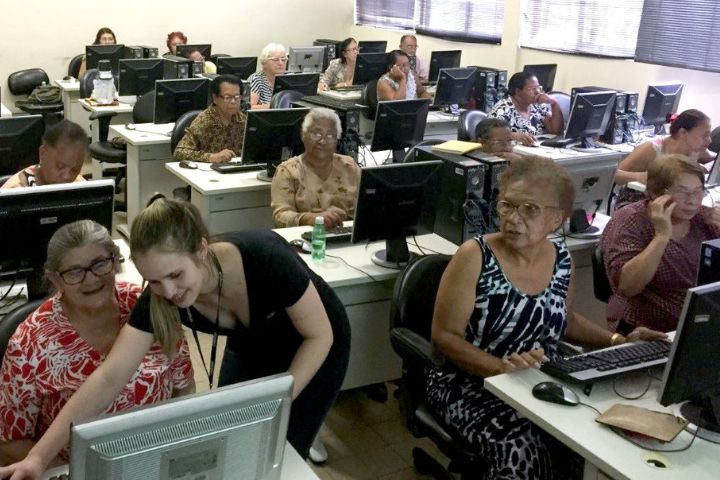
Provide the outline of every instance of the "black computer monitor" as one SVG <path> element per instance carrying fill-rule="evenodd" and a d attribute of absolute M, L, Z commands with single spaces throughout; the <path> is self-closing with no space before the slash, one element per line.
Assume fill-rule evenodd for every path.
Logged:
<path fill-rule="evenodd" d="M 441 69 L 438 78 L 435 96 L 433 102 L 434 105 L 446 106 L 457 105 L 461 107 L 467 106 L 472 97 L 477 79 L 477 69 L 470 67 L 462 68 L 447 68 Z"/>
<path fill-rule="evenodd" d="M 428 81 L 437 81 L 441 69 L 448 68 L 456 68 L 460 66 L 462 50 L 452 50 L 450 51 L 433 51 L 431 54 Z"/>
<path fill-rule="evenodd" d="M 274 84 L 273 95 L 285 90 L 293 90 L 298 91 L 307 96 L 316 95 L 317 93 L 320 76 L 318 73 L 288 73 L 290 74 L 276 75 Z"/>
<path fill-rule="evenodd" d="M 68 223 L 83 219 L 91 219 L 101 224 L 110 230 L 113 212 L 114 180 L 93 181 L 0 190 L 0 271 L 0 275 L 8 275 L 14 278 L 26 278 L 30 299 L 37 298 L 45 293 L 42 287 L 43 269 L 49 240 L 58 228 Z"/>
<path fill-rule="evenodd" d="M 159 124 L 175 122 L 182 114 L 192 110 L 204 110 L 210 104 L 210 95 L 209 80 L 202 78 L 188 79 L 158 80 L 156 83 L 154 113 L 154 123 Z"/>
<path fill-rule="evenodd" d="M 86 54 L 86 69 L 97 69 L 99 60 L 109 60 L 110 62 L 112 71 L 116 73 L 118 70 L 118 66 L 119 60 L 124 58 L 125 55 L 124 44 L 99 44 L 95 45 L 87 45 L 85 50 Z"/>
<path fill-rule="evenodd" d="M 597 148 L 594 143 L 593 136 L 602 134 L 606 131 L 609 120 L 614 113 L 615 102 L 617 94 L 615 91 L 596 91 L 577 93 L 573 98 L 568 123 L 564 134 L 565 138 L 580 138 L 581 144 L 578 150 L 593 149 Z"/>
<path fill-rule="evenodd" d="M 427 118 L 430 99 L 414 99 L 408 100 L 382 101 L 378 103 L 372 137 L 371 151 L 393 150 L 393 163 L 399 163 L 403 161 L 405 154 L 405 149 L 413 146 L 423 140 Z"/>
<path fill-rule="evenodd" d="M 288 57 L 288 72 L 321 73 L 323 70 L 323 66 L 326 48 L 323 46 L 311 46 L 307 47 L 290 47 Z"/>
<path fill-rule="evenodd" d="M 352 235 L 352 243 L 365 241 L 386 240 L 386 248 L 375 253 L 372 257 L 373 263 L 390 268 L 402 268 L 410 259 L 406 238 L 408 236 L 432 232 L 435 220 L 435 205 L 440 191 L 442 160 L 434 160 L 363 168 L 358 191 Z"/>
<path fill-rule="evenodd" d="M 203 57 L 209 62 L 211 55 L 211 44 L 180 44 L 176 46 L 176 56 L 186 57 L 187 52 L 194 50 L 198 50 Z"/>
<path fill-rule="evenodd" d="M 680 405 L 680 414 L 692 424 L 691 430 L 700 426 L 697 436 L 716 442 L 720 442 L 720 368 L 718 368 L 718 352 L 720 352 L 720 282 L 692 288 L 688 290 L 668 360 L 665 369 L 658 399 L 659 403 L 665 406 L 682 402 L 688 402 Z"/>
<path fill-rule="evenodd" d="M 124 59 L 119 61 L 119 84 L 118 93 L 123 96 L 132 95 L 138 96 L 148 92 L 154 89 L 156 80 L 162 80 L 164 73 L 164 65 L 165 59 L 161 58 L 150 58 L 146 59 Z"/>
<path fill-rule="evenodd" d="M 387 41 L 359 41 L 358 48 L 360 53 L 385 53 L 387 50 Z"/>
<path fill-rule="evenodd" d="M 257 57 L 217 57 L 217 74 L 231 74 L 236 76 L 241 79 L 246 79 L 257 70 Z"/>
<path fill-rule="evenodd" d="M 661 132 L 664 124 L 667 123 L 667 115 L 677 112 L 679 103 L 683 88 L 683 83 L 677 82 L 672 83 L 654 84 L 648 85 L 642 116 L 645 124 L 655 126 L 657 134 Z"/>
<path fill-rule="evenodd" d="M 29 115 L 27 116 L 6 117 L 0 118 L 0 175 L 12 175 L 24 168 L 39 163 L 39 149 L 45 129 L 45 124 L 41 115 Z"/>
<path fill-rule="evenodd" d="M 532 73 L 537 78 L 539 83 L 543 88 L 546 93 L 552 91 L 557 70 L 557 64 L 536 64 L 534 65 L 525 65 L 522 71 Z"/>
<path fill-rule="evenodd" d="M 362 85 L 374 80 L 379 79 L 387 70 L 388 56 L 384 53 L 360 53 L 357 57 L 354 71 L 353 82 L 354 85 Z"/>
<path fill-rule="evenodd" d="M 259 180 L 270 181 L 275 172 L 276 167 L 285 160 L 304 152 L 304 146 L 301 136 L 301 128 L 302 122 L 309 109 L 305 108 L 294 108 L 288 109 L 249 110 L 247 114 L 242 156 L 242 163 L 267 163 L 267 171 L 257 175 Z"/>

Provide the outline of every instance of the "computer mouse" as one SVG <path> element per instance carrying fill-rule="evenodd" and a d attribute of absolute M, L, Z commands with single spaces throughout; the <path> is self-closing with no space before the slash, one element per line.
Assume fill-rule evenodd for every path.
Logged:
<path fill-rule="evenodd" d="M 575 406 L 579 404 L 579 399 L 576 393 L 564 386 L 556 382 L 549 381 L 539 383 L 533 387 L 532 392 L 533 396 L 541 400 L 568 406 Z"/>
<path fill-rule="evenodd" d="M 309 243 L 302 239 L 294 239 L 289 242 L 289 243 L 299 253 L 311 253 L 311 246 Z"/>

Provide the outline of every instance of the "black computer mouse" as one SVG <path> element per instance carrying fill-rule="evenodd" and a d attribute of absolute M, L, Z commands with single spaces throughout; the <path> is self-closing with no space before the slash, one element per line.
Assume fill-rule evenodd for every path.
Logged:
<path fill-rule="evenodd" d="M 541 400 L 568 406 L 574 406 L 579 404 L 579 399 L 576 393 L 568 388 L 556 382 L 547 381 L 549 382 L 541 382 L 534 386 L 532 390 L 533 396 Z"/>
<path fill-rule="evenodd" d="M 298 253 L 311 253 L 311 245 L 306 241 L 302 239 L 295 239 L 288 242 Z"/>

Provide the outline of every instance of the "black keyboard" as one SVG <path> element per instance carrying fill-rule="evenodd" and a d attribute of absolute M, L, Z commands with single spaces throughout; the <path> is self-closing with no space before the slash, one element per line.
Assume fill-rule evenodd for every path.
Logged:
<path fill-rule="evenodd" d="M 333 90 L 340 91 L 338 92 L 349 91 L 359 91 L 364 89 L 364 85 L 360 84 L 362 85 L 355 85 L 337 86 L 330 88 Z"/>
<path fill-rule="evenodd" d="M 345 110 L 350 109 L 357 109 L 357 105 L 356 101 L 352 100 L 342 100 L 322 95 L 315 95 L 311 96 L 307 96 L 302 98 L 302 102 L 303 101 L 335 109 Z"/>
<path fill-rule="evenodd" d="M 622 374 L 666 364 L 672 343 L 661 341 L 652 341 L 650 342 L 638 342 L 579 355 L 554 360 L 543 364 L 540 369 L 549 375 L 574 383 L 591 383 Z"/>
<path fill-rule="evenodd" d="M 352 233 L 352 227 L 348 226 L 347 227 L 341 226 L 326 230 L 326 242 L 329 243 L 346 241 L 350 241 Z M 301 237 L 306 241 L 311 242 L 312 240 L 312 230 L 301 233 Z"/>
<path fill-rule="evenodd" d="M 561 135 L 555 137 L 547 139 L 539 143 L 543 146 L 559 148 L 567 147 L 578 140 L 575 138 L 566 138 Z"/>
<path fill-rule="evenodd" d="M 211 169 L 223 174 L 232 173 L 238 173 L 245 172 L 258 171 L 263 170 L 267 168 L 267 163 L 255 163 L 247 164 L 231 162 L 225 163 L 215 163 L 211 165 Z"/>

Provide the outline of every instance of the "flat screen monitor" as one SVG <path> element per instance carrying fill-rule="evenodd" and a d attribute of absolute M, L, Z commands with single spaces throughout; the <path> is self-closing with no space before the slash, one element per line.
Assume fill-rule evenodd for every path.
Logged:
<path fill-rule="evenodd" d="M 433 51 L 431 54 L 428 80 L 433 81 L 437 81 L 441 69 L 450 68 L 456 68 L 460 66 L 462 50 L 452 50 L 450 51 Z"/>
<path fill-rule="evenodd" d="M 360 53 L 357 57 L 354 71 L 353 82 L 354 85 L 362 85 L 374 80 L 378 80 L 387 70 L 388 56 L 384 53 Z"/>
<path fill-rule="evenodd" d="M 203 57 L 207 60 L 210 60 L 211 56 L 211 44 L 180 44 L 176 46 L 176 56 L 187 57 L 186 53 L 192 50 L 198 50 Z"/>
<path fill-rule="evenodd" d="M 0 271 L 0 276 L 5 274 L 27 279 L 28 298 L 39 298 L 45 293 L 41 287 L 48 242 L 57 229 L 66 224 L 83 219 L 91 219 L 101 224 L 110 230 L 112 226 L 114 187 L 113 179 L 93 181 L 0 190 Z"/>
<path fill-rule="evenodd" d="M 309 109 L 305 108 L 293 108 L 289 109 L 248 110 L 247 115 L 242 156 L 242 163 L 267 163 L 267 171 L 257 175 L 260 180 L 270 181 L 275 172 L 276 167 L 285 160 L 304 152 L 304 146 L 301 136 L 301 128 L 302 122 Z"/>
<path fill-rule="evenodd" d="M 409 100 L 382 101 L 378 103 L 372 137 L 371 151 L 393 150 L 393 163 L 402 163 L 405 153 L 405 149 L 413 146 L 423 140 L 429 107 L 430 99 L 415 99 Z"/>
<path fill-rule="evenodd" d="M 435 96 L 433 102 L 434 105 L 448 106 L 455 105 L 462 107 L 467 106 L 473 94 L 477 78 L 477 69 L 470 67 L 463 68 L 447 68 L 441 69 L 438 78 Z"/>
<path fill-rule="evenodd" d="M 204 110 L 209 105 L 210 97 L 209 80 L 202 78 L 196 78 L 192 79 L 184 79 L 160 80 L 156 82 L 154 113 L 154 123 L 159 124 L 170 123 L 174 122 L 183 114 L 192 110 Z"/>
<path fill-rule="evenodd" d="M 539 83 L 543 88 L 545 92 L 549 92 L 553 90 L 555 77 L 557 70 L 557 64 L 537 64 L 533 65 L 525 65 L 522 71 L 532 73 L 537 78 Z"/>
<path fill-rule="evenodd" d="M 688 290 L 668 360 L 665 369 L 658 399 L 659 403 L 665 406 L 682 402 L 686 402 L 679 407 L 680 414 L 690 422 L 692 431 L 699 427 L 698 436 L 715 442 L 720 442 L 720 370 L 717 366 L 720 347 L 720 281 L 692 288 Z"/>
<path fill-rule="evenodd" d="M 45 129 L 45 124 L 41 115 L 29 115 L 27 116 L 6 117 L 0 118 L 0 175 L 12 175 L 24 168 L 39 163 L 39 149 Z"/>
<path fill-rule="evenodd" d="M 642 116 L 645 124 L 656 126 L 656 133 L 660 133 L 664 124 L 667 123 L 667 115 L 672 114 L 677 112 L 683 88 L 683 83 L 677 82 L 672 83 L 652 84 L 648 85 Z"/>
<path fill-rule="evenodd" d="M 161 58 L 150 58 L 146 59 L 124 59 L 119 61 L 119 83 L 118 94 L 124 96 L 133 95 L 138 96 L 148 92 L 154 89 L 156 80 L 162 80 L 164 73 L 164 64 L 165 60 Z"/>
<path fill-rule="evenodd" d="M 580 138 L 581 144 L 578 150 L 591 149 L 597 148 L 593 140 L 593 135 L 599 135 L 605 132 L 609 121 L 614 112 L 617 93 L 613 91 L 595 91 L 589 92 L 577 93 L 573 98 L 567 126 L 564 134 L 565 138 Z"/>
<path fill-rule="evenodd" d="M 712 166 L 706 180 L 706 188 L 712 188 L 720 185 L 720 152 L 716 156 Z"/>
<path fill-rule="evenodd" d="M 247 79 L 253 73 L 257 70 L 257 57 L 217 57 L 217 74 L 232 74 L 243 80 Z"/>
<path fill-rule="evenodd" d="M 322 73 L 326 48 L 322 46 L 313 46 L 309 47 L 289 47 L 288 71 L 292 72 L 313 73 Z"/>
<path fill-rule="evenodd" d="M 387 50 L 387 41 L 359 41 L 358 48 L 360 53 L 385 53 Z"/>
<path fill-rule="evenodd" d="M 124 58 L 125 54 L 125 48 L 123 44 L 117 44 L 107 45 L 100 44 L 96 45 L 87 45 L 85 50 L 86 56 L 86 69 L 97 69 L 99 60 L 109 60 L 113 72 L 117 74 L 119 60 Z"/>
<path fill-rule="evenodd" d="M 375 253 L 372 257 L 373 263 L 390 268 L 400 269 L 410 260 L 406 237 L 419 234 L 432 232 L 435 220 L 435 205 L 440 191 L 442 160 L 434 160 L 363 168 L 357 195 L 356 209 L 352 233 L 352 242 L 386 240 L 386 248 Z"/>
<path fill-rule="evenodd" d="M 72 425 L 70 437 L 70 478 L 85 479 L 163 480 L 186 479 L 251 479 L 280 480 L 292 395 L 292 377 L 287 373 L 220 388 L 110 415 L 92 421 Z"/>
<path fill-rule="evenodd" d="M 276 75 L 274 84 L 273 95 L 285 90 L 293 90 L 298 91 L 307 96 L 316 95 L 317 93 L 320 76 L 318 73 L 289 73 L 291 74 Z"/>

